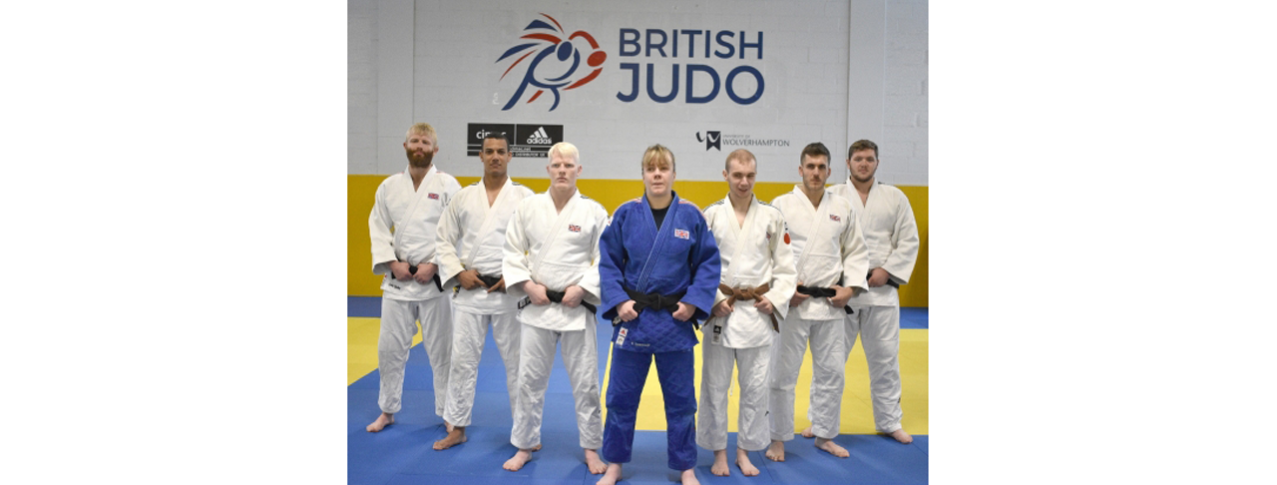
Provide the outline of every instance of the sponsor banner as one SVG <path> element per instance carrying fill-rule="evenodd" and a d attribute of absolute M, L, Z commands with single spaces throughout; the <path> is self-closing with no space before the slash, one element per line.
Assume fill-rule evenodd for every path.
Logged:
<path fill-rule="evenodd" d="M 758 147 L 790 147 L 790 141 L 782 138 L 754 137 L 748 134 L 724 134 L 720 131 L 706 131 L 702 133 L 698 131 L 696 135 L 696 140 L 705 144 L 705 151 L 713 149 L 721 151 L 726 147 L 727 151 L 731 151 L 740 148 L 752 149 Z"/>
<path fill-rule="evenodd" d="M 467 156 L 479 156 L 482 149 L 483 139 L 491 133 L 504 135 L 510 143 L 510 150 L 513 157 L 538 158 L 546 158 L 550 147 L 556 143 L 563 141 L 563 125 L 539 124 L 512 124 L 468 123 L 467 134 Z"/>

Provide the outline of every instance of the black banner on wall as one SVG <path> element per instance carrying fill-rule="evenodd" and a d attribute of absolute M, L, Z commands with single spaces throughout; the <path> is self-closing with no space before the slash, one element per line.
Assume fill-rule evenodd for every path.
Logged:
<path fill-rule="evenodd" d="M 467 131 L 467 156 L 479 156 L 482 149 L 483 138 L 490 133 L 504 134 L 510 142 L 510 149 L 513 157 L 544 158 L 548 156 L 549 148 L 556 143 L 563 141 L 563 125 L 535 124 L 507 124 L 469 123 Z"/>

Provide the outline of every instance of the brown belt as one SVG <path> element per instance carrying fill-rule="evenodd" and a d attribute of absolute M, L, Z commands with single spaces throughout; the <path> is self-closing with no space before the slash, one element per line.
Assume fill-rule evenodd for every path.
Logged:
<path fill-rule="evenodd" d="M 729 307 L 733 306 L 736 301 L 745 301 L 756 300 L 762 297 L 770 288 L 768 284 L 764 284 L 753 288 L 735 289 L 720 283 L 719 290 L 724 294 L 728 296 L 727 303 Z M 773 311 L 769 316 L 774 330 L 779 332 L 779 325 Z"/>

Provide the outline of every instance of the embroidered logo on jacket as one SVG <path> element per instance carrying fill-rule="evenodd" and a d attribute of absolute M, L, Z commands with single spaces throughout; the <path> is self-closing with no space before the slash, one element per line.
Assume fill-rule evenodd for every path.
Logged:
<path fill-rule="evenodd" d="M 429 199 L 437 200 L 439 199 L 439 195 L 436 193 L 429 193 L 428 196 Z"/>
<path fill-rule="evenodd" d="M 839 216 L 832 214 L 829 215 L 829 216 L 832 221 L 836 222 L 840 222 L 841 220 Z"/>
<path fill-rule="evenodd" d="M 581 227 L 578 225 L 569 225 L 568 228 L 569 231 L 578 233 L 581 232 Z"/>
<path fill-rule="evenodd" d="M 690 240 L 690 235 L 689 231 L 681 229 L 674 229 L 674 237 L 686 240 Z"/>

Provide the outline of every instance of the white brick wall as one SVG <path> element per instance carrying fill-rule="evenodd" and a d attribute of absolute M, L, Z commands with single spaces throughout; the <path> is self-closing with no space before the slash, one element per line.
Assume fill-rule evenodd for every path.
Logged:
<path fill-rule="evenodd" d="M 798 152 L 810 141 L 823 141 L 835 154 L 835 181 L 847 175 L 841 162 L 850 141 L 867 136 L 882 146 L 882 180 L 903 185 L 927 184 L 927 1 L 902 0 L 707 1 L 693 4 L 675 1 L 654 2 L 509 0 L 463 3 L 432 0 L 350 0 L 348 19 L 349 174 L 392 173 L 405 166 L 401 146 L 404 131 L 412 121 L 430 121 L 439 131 L 441 151 L 436 159 L 442 169 L 458 175 L 480 175 L 478 160 L 464 156 L 467 122 L 562 124 L 568 140 L 581 147 L 587 178 L 634 178 L 643 148 L 655 142 L 670 146 L 678 156 L 681 180 L 719 180 L 722 161 L 733 147 L 707 151 L 694 135 L 709 131 L 789 140 L 789 147 L 749 147 L 759 156 L 761 181 L 790 182 Z M 517 44 L 525 26 L 543 12 L 556 18 L 568 32 L 582 29 L 592 34 L 608 56 L 599 79 L 576 90 L 563 92 L 558 109 L 549 112 L 550 92 L 528 105 L 529 91 L 511 111 L 500 110 L 512 94 L 523 71 L 517 67 L 504 81 L 497 79 L 509 61 L 495 62 L 500 53 Z M 678 58 L 620 57 L 619 28 L 679 30 L 744 31 L 751 42 L 764 31 L 763 60 L 750 48 L 746 60 L 702 57 L 703 46 L 688 60 L 686 37 L 680 37 Z M 763 99 L 746 107 L 731 102 L 721 86 L 718 98 L 707 104 L 684 104 L 688 63 L 714 66 L 724 84 L 729 70 L 744 63 L 762 71 L 766 81 Z M 657 94 L 669 93 L 672 63 L 680 64 L 679 97 L 665 105 L 646 99 L 646 63 L 655 64 Z M 617 92 L 630 92 L 630 72 L 619 68 L 620 62 L 640 64 L 640 99 L 628 104 L 617 100 Z M 516 157 L 510 168 L 512 176 L 544 176 L 543 162 Z M 708 77 L 698 73 L 697 95 L 709 91 Z M 736 80 L 744 95 L 754 90 L 748 76 Z"/>

